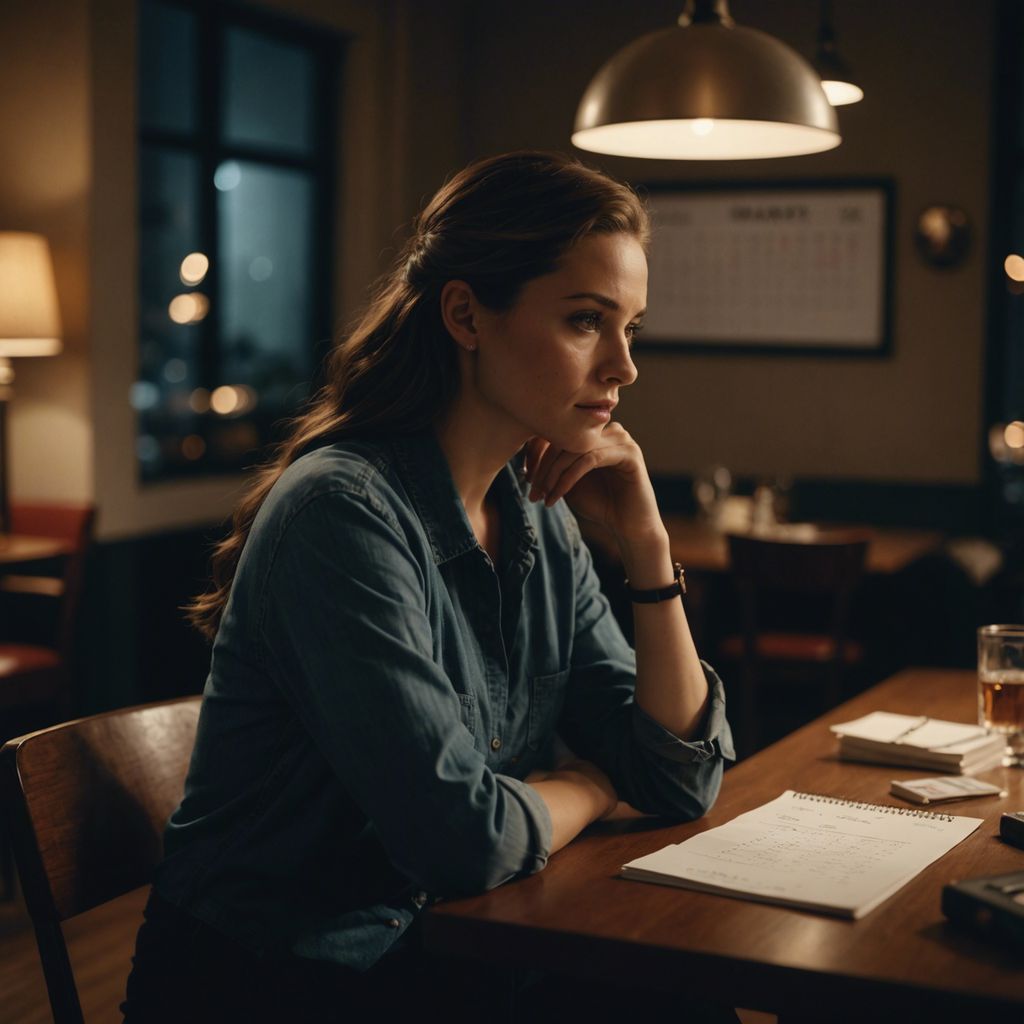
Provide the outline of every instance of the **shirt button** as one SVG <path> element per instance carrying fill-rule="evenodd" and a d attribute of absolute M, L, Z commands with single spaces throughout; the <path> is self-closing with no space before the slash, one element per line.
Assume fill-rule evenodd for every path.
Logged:
<path fill-rule="evenodd" d="M 392 918 L 387 921 L 388 926 L 393 928 L 397 928 L 401 927 L 401 923 L 397 918 Z"/>
<path fill-rule="evenodd" d="M 491 739 L 490 745 L 492 750 L 497 751 L 501 748 L 502 742 L 499 737 L 495 737 Z"/>

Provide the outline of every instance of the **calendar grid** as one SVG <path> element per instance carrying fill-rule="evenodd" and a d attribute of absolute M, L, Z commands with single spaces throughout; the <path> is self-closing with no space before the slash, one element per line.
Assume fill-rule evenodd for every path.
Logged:
<path fill-rule="evenodd" d="M 648 313 L 642 338 L 645 347 L 719 349 L 884 355 L 889 349 L 889 281 L 890 277 L 892 182 L 884 181 L 836 184 L 775 183 L 765 188 L 738 187 L 650 186 L 649 204 L 652 220 Z"/>

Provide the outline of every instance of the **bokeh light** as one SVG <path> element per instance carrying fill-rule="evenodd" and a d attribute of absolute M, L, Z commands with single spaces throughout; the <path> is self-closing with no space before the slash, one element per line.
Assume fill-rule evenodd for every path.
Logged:
<path fill-rule="evenodd" d="M 1004 269 L 1006 274 L 1011 280 L 1019 282 L 1024 282 L 1024 258 L 1016 254 L 1009 254 L 1004 261 Z"/>
<path fill-rule="evenodd" d="M 195 461 L 201 458 L 206 450 L 206 444 L 202 437 L 196 434 L 190 434 L 183 439 L 181 443 L 181 448 L 183 456 L 190 461 Z"/>
<path fill-rule="evenodd" d="M 199 285 L 205 277 L 209 269 L 209 260 L 205 254 L 198 252 L 189 253 L 182 261 L 179 270 L 179 276 L 183 284 L 191 286 Z"/>

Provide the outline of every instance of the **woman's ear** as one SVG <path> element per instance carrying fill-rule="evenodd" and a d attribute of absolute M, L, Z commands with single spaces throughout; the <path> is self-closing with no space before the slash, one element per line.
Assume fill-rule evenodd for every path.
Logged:
<path fill-rule="evenodd" d="M 458 280 L 450 280 L 443 287 L 440 299 L 442 321 L 453 339 L 464 351 L 475 351 L 478 345 L 477 316 L 478 305 L 471 287 L 466 282 Z"/>

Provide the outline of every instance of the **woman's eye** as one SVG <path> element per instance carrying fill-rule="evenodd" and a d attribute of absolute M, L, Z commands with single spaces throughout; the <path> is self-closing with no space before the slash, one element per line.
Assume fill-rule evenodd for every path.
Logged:
<path fill-rule="evenodd" d="M 628 325 L 626 329 L 631 343 L 635 340 L 637 336 L 643 329 L 643 323 L 633 323 Z"/>
<path fill-rule="evenodd" d="M 595 311 L 586 311 L 576 314 L 573 318 L 573 323 L 581 329 L 590 332 L 599 330 L 601 325 L 601 314 Z"/>

